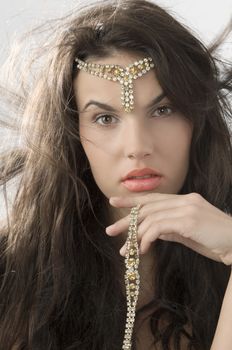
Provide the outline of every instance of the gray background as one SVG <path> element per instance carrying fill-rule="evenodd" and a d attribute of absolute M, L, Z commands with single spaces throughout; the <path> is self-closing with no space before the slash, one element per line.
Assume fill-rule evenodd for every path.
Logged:
<path fill-rule="evenodd" d="M 57 0 L 0 0 L 0 38 L 1 42 L 0 49 L 0 64 L 2 64 L 7 56 L 11 43 L 15 37 L 47 19 L 62 16 L 80 4 L 88 1 L 64 0 L 65 1 Z M 209 0 L 184 0 L 180 1 L 174 0 L 159 0 L 155 2 L 168 10 L 178 19 L 183 23 L 187 24 L 194 32 L 205 44 L 209 44 L 217 34 L 230 20 L 232 13 L 232 0 L 226 0 L 215 1 Z M 231 41 L 231 35 L 222 51 L 223 55 L 227 58 L 231 58 L 232 54 Z M 5 215 L 5 206 L 3 198 L 0 190 L 0 221 Z M 0 140 L 3 140 L 3 133 L 5 142 L 6 131 L 0 130 Z M 12 193 L 13 186 L 10 190 Z"/>

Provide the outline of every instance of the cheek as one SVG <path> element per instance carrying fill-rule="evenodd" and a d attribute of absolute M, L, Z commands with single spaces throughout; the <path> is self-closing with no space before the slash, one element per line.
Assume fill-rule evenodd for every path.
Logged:
<path fill-rule="evenodd" d="M 108 163 L 114 158 L 117 152 L 117 148 L 118 142 L 116 135 L 116 133 L 108 130 L 99 129 L 97 126 L 93 125 L 94 126 L 85 125 L 82 123 L 79 127 L 81 143 L 83 147 L 89 161 L 93 163 L 100 162 L 103 164 Z"/>
<path fill-rule="evenodd" d="M 190 146 L 190 141 L 188 137 L 185 136 L 187 135 L 180 135 L 177 137 L 173 138 L 169 138 L 166 143 L 166 146 L 169 152 L 176 158 L 181 160 L 181 159 L 186 157 L 187 155 L 188 157 Z"/>
<path fill-rule="evenodd" d="M 192 133 L 192 128 L 189 122 L 186 121 L 182 119 L 178 119 L 176 123 L 172 125 L 172 127 L 166 130 L 165 137 L 165 141 L 168 146 L 174 150 L 176 149 L 180 152 L 186 152 L 189 148 L 191 143 Z"/>
<path fill-rule="evenodd" d="M 110 162 L 114 159 L 113 155 L 113 151 L 111 150 L 111 146 L 110 142 L 106 142 L 106 140 L 97 133 L 92 130 L 80 129 L 80 137 L 81 143 L 87 158 L 88 158 L 92 172 L 95 178 L 99 176 L 102 172 L 103 168 L 109 167 Z"/>
<path fill-rule="evenodd" d="M 86 156 L 88 159 L 91 170 L 92 175 L 97 186 L 102 192 L 105 196 L 108 196 L 108 191 L 110 187 L 109 184 L 109 177 L 110 173 L 109 169 L 112 169 L 114 165 L 111 156 L 109 157 L 107 153 L 104 150 L 100 149 L 91 143 L 85 141 L 82 145 L 84 149 Z"/>
<path fill-rule="evenodd" d="M 94 160 L 94 153 L 97 153 L 98 149 L 102 147 L 101 144 L 101 139 L 94 129 L 94 127 L 90 125 L 83 122 L 82 121 L 79 125 L 80 141 L 86 154 L 86 155 L 91 163 L 93 158 Z"/>
<path fill-rule="evenodd" d="M 160 145 L 162 145 L 162 149 L 160 151 L 165 158 L 169 158 L 170 166 L 179 165 L 185 167 L 188 165 L 189 155 L 191 145 L 192 133 L 192 128 L 189 123 L 182 120 L 178 121 L 180 122 L 172 126 L 172 128 L 167 128 L 165 132 L 162 134 L 162 138 L 160 138 Z"/>
<path fill-rule="evenodd" d="M 86 143 L 88 142 L 94 144 L 95 146 L 102 147 L 106 144 L 106 142 L 110 140 L 110 133 L 102 127 L 103 128 L 101 128 L 93 122 L 89 120 L 85 121 L 80 121 L 79 124 L 79 129 L 81 141 Z"/>
<path fill-rule="evenodd" d="M 79 124 L 79 128 L 80 138 L 83 145 L 87 145 L 89 143 L 95 144 L 98 140 L 99 139 L 98 134 L 95 129 L 95 128 L 90 122 L 80 121 Z"/>

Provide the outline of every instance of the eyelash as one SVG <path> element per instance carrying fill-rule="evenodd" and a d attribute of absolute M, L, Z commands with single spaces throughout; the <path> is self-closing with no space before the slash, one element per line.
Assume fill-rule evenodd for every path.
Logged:
<path fill-rule="evenodd" d="M 94 119 L 93 123 L 99 124 L 99 125 L 104 127 L 108 127 L 112 125 L 110 122 L 110 124 L 98 123 L 98 119 L 99 120 L 104 117 L 112 117 L 116 118 L 112 115 L 108 114 L 103 114 L 98 116 Z M 165 110 L 169 109 L 169 113 L 166 115 L 164 116 L 169 116 L 171 114 L 175 112 L 175 108 L 173 106 L 167 105 L 163 105 L 156 108 L 154 112 L 158 111 L 162 111 L 160 110 L 165 109 Z M 161 117 L 163 116 L 159 116 L 157 117 Z"/>

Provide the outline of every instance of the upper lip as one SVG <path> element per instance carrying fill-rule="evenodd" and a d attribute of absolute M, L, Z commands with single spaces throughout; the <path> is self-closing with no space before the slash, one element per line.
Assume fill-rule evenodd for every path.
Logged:
<path fill-rule="evenodd" d="M 131 171 L 125 176 L 122 179 L 122 181 L 124 181 L 129 178 L 136 176 L 154 175 L 161 176 L 161 174 L 157 171 L 153 169 L 149 168 L 144 168 L 142 169 L 135 169 Z"/>

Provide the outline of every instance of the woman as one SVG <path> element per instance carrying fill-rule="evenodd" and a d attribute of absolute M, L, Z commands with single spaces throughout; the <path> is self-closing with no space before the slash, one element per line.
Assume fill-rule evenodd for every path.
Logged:
<path fill-rule="evenodd" d="M 17 349 L 66 349 L 122 349 L 127 309 L 124 280 L 124 256 L 131 208 L 140 205 L 138 216 L 138 239 L 140 250 L 140 292 L 137 307 L 132 349 L 184 350 L 195 349 L 227 350 L 231 347 L 230 320 L 232 295 L 230 274 L 232 261 L 232 178 L 230 130 L 227 122 L 231 115 L 229 96 L 231 89 L 231 72 L 223 65 L 224 71 L 219 70 L 220 62 L 214 55 L 218 43 L 209 51 L 185 28 L 161 8 L 149 1 L 137 0 L 98 3 L 61 20 L 53 30 L 54 37 L 43 45 L 31 60 L 33 69 L 27 75 L 28 85 L 20 74 L 18 93 L 14 98 L 22 119 L 19 124 L 23 142 L 21 146 L 2 160 L 2 185 L 17 174 L 21 175 L 17 193 L 6 225 L 2 229 L 2 258 L 0 322 L 0 348 L 6 350 Z"/>

